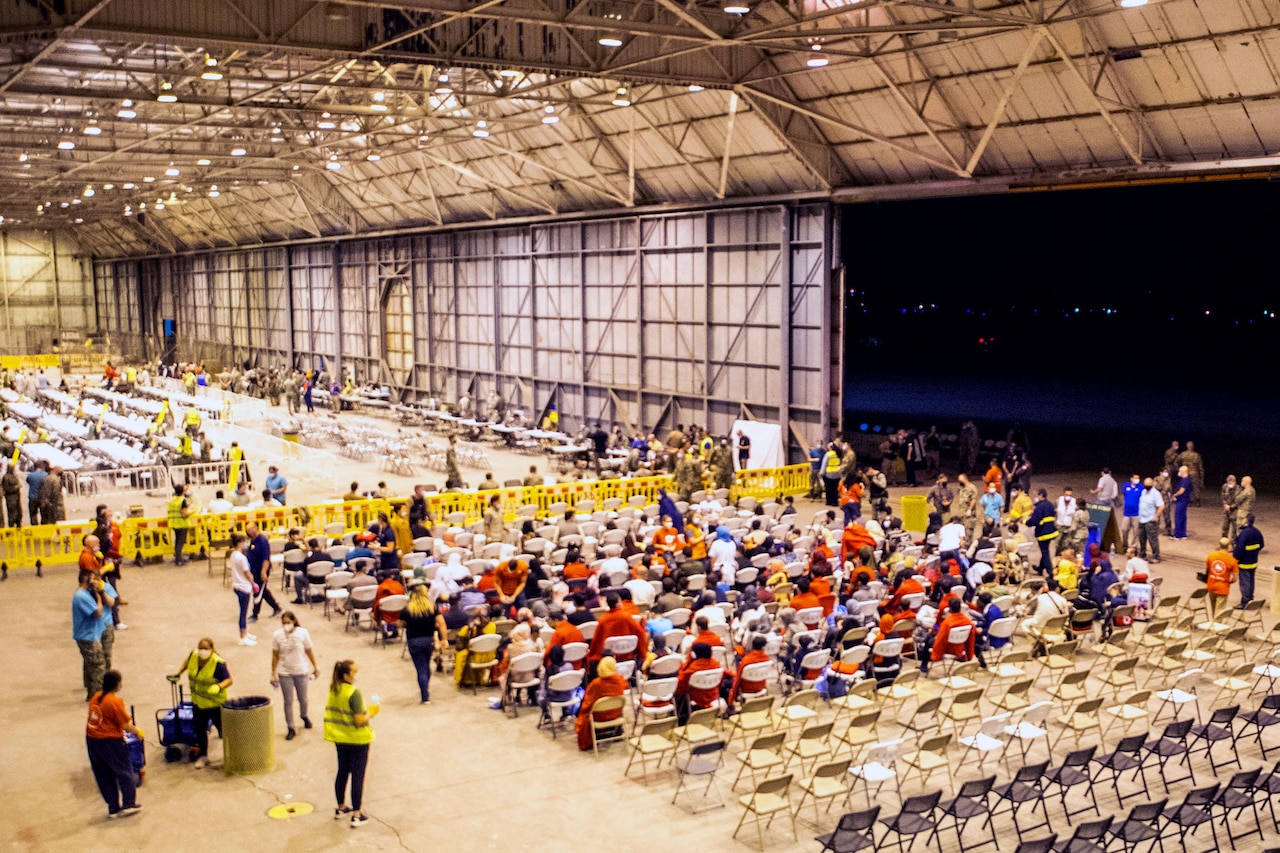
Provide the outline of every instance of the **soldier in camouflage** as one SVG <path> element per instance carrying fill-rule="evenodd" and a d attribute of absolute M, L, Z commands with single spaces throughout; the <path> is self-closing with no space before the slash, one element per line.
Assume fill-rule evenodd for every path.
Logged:
<path fill-rule="evenodd" d="M 1256 500 L 1256 492 L 1253 486 L 1252 477 L 1247 475 L 1241 478 L 1235 501 L 1237 531 L 1245 526 L 1247 517 L 1253 514 Z"/>
<path fill-rule="evenodd" d="M 1162 522 L 1165 529 L 1164 534 L 1169 537 L 1173 536 L 1172 508 L 1173 485 L 1167 469 L 1163 469 L 1155 479 L 1155 487 L 1160 494 L 1166 509 L 1157 520 Z"/>
<path fill-rule="evenodd" d="M 952 519 L 957 519 L 964 525 L 967 539 L 972 542 L 979 515 L 979 493 L 976 487 L 969 481 L 967 474 L 961 472 L 957 478 L 960 487 L 952 506 Z"/>
<path fill-rule="evenodd" d="M 1236 518 L 1237 518 L 1236 505 L 1239 489 L 1234 475 L 1228 475 L 1220 491 L 1223 514 L 1223 520 L 1221 536 L 1231 542 L 1235 541 L 1237 529 Z"/>
<path fill-rule="evenodd" d="M 1193 498 L 1196 506 L 1200 506 L 1200 496 L 1204 491 L 1204 468 L 1202 458 L 1195 448 L 1194 441 L 1187 441 L 1186 450 L 1178 455 L 1178 467 L 1186 466 L 1194 486 Z"/>

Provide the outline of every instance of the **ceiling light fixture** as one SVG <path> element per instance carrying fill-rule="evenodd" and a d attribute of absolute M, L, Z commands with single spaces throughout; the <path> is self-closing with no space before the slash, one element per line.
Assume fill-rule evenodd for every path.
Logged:
<path fill-rule="evenodd" d="M 89 198 L 87 197 L 92 197 L 95 195 L 95 191 L 92 185 L 90 185 L 85 187 L 83 191 L 83 196 Z"/>
<path fill-rule="evenodd" d="M 217 70 L 218 60 L 212 56 L 206 55 L 205 64 L 205 69 L 201 75 L 202 80 L 215 81 L 221 80 L 223 76 L 221 72 Z"/>
<path fill-rule="evenodd" d="M 559 117 L 554 114 L 555 106 L 547 105 L 544 110 L 545 114 L 542 118 L 542 123 L 549 125 L 558 123 Z"/>
<path fill-rule="evenodd" d="M 236 157 L 245 156 L 247 152 L 245 148 L 241 147 L 236 147 L 231 149 L 230 154 L 231 156 Z"/>
<path fill-rule="evenodd" d="M 113 190 L 115 187 L 115 185 L 111 183 L 108 183 L 103 185 L 103 189 L 106 190 Z"/>
<path fill-rule="evenodd" d="M 1127 9 L 1138 8 L 1147 5 L 1148 0 L 1120 0 L 1120 6 Z"/>
<path fill-rule="evenodd" d="M 23 163 L 27 162 L 29 158 L 28 154 L 25 152 L 19 155 L 19 162 Z"/>
<path fill-rule="evenodd" d="M 703 86 L 695 84 L 688 85 L 688 92 L 699 92 L 704 90 Z"/>
<path fill-rule="evenodd" d="M 102 130 L 100 126 L 98 126 L 96 119 L 91 119 L 83 130 L 83 134 L 89 136 L 97 136 L 101 134 Z"/>
<path fill-rule="evenodd" d="M 131 182 L 127 182 L 122 185 L 122 188 L 126 190 L 130 190 L 134 189 L 136 185 Z"/>
<path fill-rule="evenodd" d="M 211 160 L 208 158 L 201 158 L 197 161 L 197 165 L 202 166 L 206 166 L 211 165 Z"/>
<path fill-rule="evenodd" d="M 484 120 L 479 120 L 474 131 L 473 129 L 473 136 L 477 138 L 488 138 L 490 134 L 489 130 L 487 128 L 487 122 Z"/>
<path fill-rule="evenodd" d="M 622 47 L 623 41 L 618 35 L 606 35 L 600 37 L 598 40 L 598 44 L 605 47 L 613 48 Z"/>
<path fill-rule="evenodd" d="M 220 196 L 220 193 L 218 189 L 217 185 L 211 185 L 208 195 L 211 198 L 216 198 Z"/>
<path fill-rule="evenodd" d="M 131 119 L 136 118 L 137 113 L 133 108 L 134 104 L 132 100 L 125 99 L 127 100 L 122 101 L 121 107 L 117 113 L 117 117 L 123 119 Z"/>
<path fill-rule="evenodd" d="M 165 172 L 166 176 L 171 177 L 176 177 L 180 175 L 180 171 L 175 165 L 172 160 Z"/>
<path fill-rule="evenodd" d="M 372 162 L 377 162 L 381 160 L 381 155 L 377 152 L 369 152 L 366 157 L 366 160 Z"/>
<path fill-rule="evenodd" d="M 155 177 L 151 176 L 146 176 L 142 179 L 144 183 L 151 183 L 155 181 Z"/>
<path fill-rule="evenodd" d="M 317 124 L 317 127 L 322 130 L 332 130 L 336 128 L 336 123 L 333 121 L 329 112 L 323 112 L 320 120 Z"/>
<path fill-rule="evenodd" d="M 813 55 L 807 61 L 807 66 L 811 68 L 818 68 L 826 66 L 829 61 L 825 56 Z M 815 52 L 820 52 L 822 48 L 821 44 L 813 44 L 810 49 Z"/>
<path fill-rule="evenodd" d="M 371 110 L 378 112 L 385 112 L 388 108 L 384 102 L 385 98 L 385 94 L 380 91 L 374 94 L 373 99 L 374 103 L 370 106 Z"/>
<path fill-rule="evenodd" d="M 338 156 L 336 153 L 330 155 L 328 162 L 326 164 L 326 170 L 337 171 L 341 169 L 341 164 L 338 160 Z"/>
<path fill-rule="evenodd" d="M 751 9 L 745 3 L 737 2 L 731 0 L 722 7 L 724 12 L 727 14 L 742 16 L 750 13 Z"/>
<path fill-rule="evenodd" d="M 618 87 L 618 88 L 612 101 L 613 106 L 624 107 L 628 107 L 632 104 L 626 87 Z"/>
<path fill-rule="evenodd" d="M 165 205 L 162 200 L 157 200 L 154 206 L 154 210 L 165 210 Z"/>
<path fill-rule="evenodd" d="M 67 139 L 63 139 L 58 142 L 57 146 L 59 150 L 73 150 L 76 146 L 74 141 Z"/>
<path fill-rule="evenodd" d="M 161 83 L 160 92 L 156 100 L 163 103 L 172 103 L 178 100 L 177 96 L 173 91 L 173 83 L 166 81 Z"/>

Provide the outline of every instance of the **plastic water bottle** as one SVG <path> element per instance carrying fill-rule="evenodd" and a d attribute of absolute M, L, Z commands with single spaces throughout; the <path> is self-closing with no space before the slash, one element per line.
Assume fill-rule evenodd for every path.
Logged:
<path fill-rule="evenodd" d="M 1110 558 L 1113 564 L 1116 556 L 1116 551 L 1114 543 L 1110 547 Z"/>

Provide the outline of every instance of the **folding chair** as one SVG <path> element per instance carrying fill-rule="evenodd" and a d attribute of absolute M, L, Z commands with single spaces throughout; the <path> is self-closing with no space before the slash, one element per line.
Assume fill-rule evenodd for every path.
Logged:
<path fill-rule="evenodd" d="M 943 733 L 931 737 L 918 739 L 917 749 L 901 757 L 907 768 L 903 778 L 909 777 L 911 769 L 920 774 L 922 786 L 927 785 L 928 778 L 939 769 L 945 770 L 949 781 L 954 784 L 950 763 L 946 754 L 953 738 L 952 733 Z"/>
<path fill-rule="evenodd" d="M 1236 849 L 1236 841 L 1255 833 L 1259 836 L 1260 842 L 1264 840 L 1257 807 L 1258 793 L 1256 784 L 1263 771 L 1259 768 L 1235 773 L 1213 800 L 1213 807 L 1222 809 L 1222 824 L 1227 832 L 1232 850 Z M 1233 825 L 1239 822 L 1247 808 L 1252 811 L 1255 825 L 1254 829 L 1238 835 L 1232 832 Z M 1232 810 L 1237 814 L 1234 822 L 1229 820 Z"/>
<path fill-rule="evenodd" d="M 817 716 L 815 707 L 820 699 L 818 692 L 812 689 L 806 689 L 792 694 L 784 699 L 782 705 L 773 712 L 774 728 L 788 727 L 797 722 L 803 725 Z"/>
<path fill-rule="evenodd" d="M 1051 834 L 1049 837 L 1032 841 L 1020 842 L 1017 847 L 1014 853 L 1053 853 L 1057 839 L 1057 834 Z"/>
<path fill-rule="evenodd" d="M 1253 683 L 1249 677 L 1252 673 L 1252 664 L 1247 662 L 1233 668 L 1225 675 L 1214 680 L 1212 684 L 1220 689 L 1208 707 L 1220 707 L 1224 701 L 1229 702 L 1236 701 L 1241 693 L 1252 692 Z"/>
<path fill-rule="evenodd" d="M 812 798 L 815 811 L 815 825 L 822 820 L 817 806 L 821 800 L 830 800 L 827 807 L 828 812 L 837 797 L 848 796 L 847 770 L 851 763 L 848 758 L 819 764 L 814 768 L 813 775 L 805 779 L 801 784 L 802 795 L 796 807 L 796 814 L 798 818 L 807 798 Z"/>
<path fill-rule="evenodd" d="M 798 758 L 803 772 L 805 762 L 831 756 L 833 752 L 830 738 L 834 722 L 821 723 L 811 722 L 802 729 L 799 737 L 793 742 L 784 745 L 784 771 L 789 770 L 792 758 Z"/>
<path fill-rule="evenodd" d="M 838 723 L 842 715 L 846 713 L 857 715 L 875 707 L 877 703 L 876 681 L 869 678 L 858 682 L 849 688 L 845 696 L 832 698 L 830 704 L 835 710 L 835 721 Z"/>
<path fill-rule="evenodd" d="M 1145 662 L 1150 669 L 1143 687 L 1150 686 L 1153 679 L 1161 675 L 1165 675 L 1183 670 L 1186 665 L 1183 655 L 1188 645 L 1185 641 L 1168 644 L 1155 651 Z"/>
<path fill-rule="evenodd" d="M 940 802 L 938 806 L 939 818 L 937 827 L 927 843 L 936 840 L 941 827 L 941 819 L 951 817 L 961 853 L 968 853 L 968 850 L 980 848 L 989 843 L 999 846 L 995 828 L 988 819 L 983 825 L 991 828 L 991 838 L 973 846 L 966 847 L 964 840 L 964 831 L 970 821 L 990 814 L 990 793 L 996 781 L 995 776 L 963 783 L 953 799 Z"/>
<path fill-rule="evenodd" d="M 726 747 L 726 742 L 721 740 L 697 744 L 691 748 L 689 755 L 684 761 L 676 763 L 678 783 L 671 802 L 675 804 L 690 777 L 707 777 L 707 784 L 702 793 L 702 802 L 706 801 L 711 790 L 715 788 L 717 795 L 716 808 L 723 807 L 724 802 L 715 783 L 717 774 L 723 763 L 723 757 Z M 695 815 L 702 809 L 690 808 Z"/>
<path fill-rule="evenodd" d="M 904 670 L 896 676 L 891 684 L 878 688 L 876 692 L 879 696 L 883 707 L 887 707 L 895 704 L 899 707 L 894 713 L 895 718 L 901 711 L 901 709 L 909 700 L 917 697 L 917 686 L 920 676 L 919 670 Z"/>
<path fill-rule="evenodd" d="M 1101 817 L 1101 813 L 1092 786 L 1092 780 L 1087 769 L 1094 758 L 1097 748 L 1092 746 L 1069 752 L 1060 765 L 1047 771 L 1044 776 L 1043 784 L 1055 786 L 1061 800 L 1063 811 L 1069 825 L 1072 823 L 1071 818 L 1091 809 Z M 1085 792 L 1090 802 L 1084 808 L 1073 810 L 1068 806 L 1067 799 L 1069 790 L 1080 785 L 1087 785 Z"/>
<path fill-rule="evenodd" d="M 1122 736 L 1133 723 L 1140 720 L 1148 720 L 1150 715 L 1147 706 L 1151 696 L 1151 691 L 1144 690 L 1133 693 L 1117 704 L 1105 707 L 1103 712 L 1110 716 L 1107 726 L 1103 729 L 1104 734 L 1110 731 L 1111 725 L 1117 722 L 1122 723 Z"/>
<path fill-rule="evenodd" d="M 1109 831 L 1112 841 L 1118 841 L 1123 845 L 1125 853 L 1136 853 L 1139 845 L 1152 841 L 1152 846 L 1147 850 L 1152 851 L 1158 845 L 1162 853 L 1164 853 L 1163 841 L 1159 820 L 1169 800 L 1165 799 L 1156 802 L 1135 806 L 1124 820 L 1112 826 Z"/>
<path fill-rule="evenodd" d="M 1003 680 L 1021 681 L 1028 677 L 1026 666 L 1032 659 L 1030 651 L 1008 651 L 998 662 L 990 661 L 987 672 L 992 686 Z"/>
<path fill-rule="evenodd" d="M 1188 753 L 1190 757 L 1197 749 L 1197 743 L 1203 742 L 1205 753 L 1211 764 L 1212 772 L 1216 775 L 1219 767 L 1232 763 L 1225 761 L 1219 764 L 1213 756 L 1213 746 L 1220 742 L 1228 742 L 1232 749 L 1234 763 L 1242 767 L 1236 746 L 1236 741 L 1233 729 L 1234 721 L 1240 710 L 1239 704 L 1214 710 L 1207 723 L 1192 728 Z"/>
<path fill-rule="evenodd" d="M 984 691 L 980 689 L 976 689 L 959 693 L 942 712 L 942 717 L 951 721 L 956 738 L 959 739 L 968 723 L 975 720 L 981 720 L 982 716 L 980 706 Z"/>
<path fill-rule="evenodd" d="M 739 802 L 744 808 L 744 813 L 731 837 L 736 838 L 748 816 L 753 816 L 762 851 L 764 847 L 764 841 L 762 821 L 767 817 L 768 821 L 764 826 L 771 826 L 772 819 L 780 812 L 785 812 L 792 825 L 793 839 L 797 840 L 795 818 L 790 806 L 789 793 L 792 777 L 789 773 L 780 777 L 764 780 L 757 785 L 752 793 L 739 797 Z"/>
<path fill-rule="evenodd" d="M 1211 809 L 1220 789 L 1219 783 L 1207 787 L 1191 790 L 1181 804 L 1167 808 L 1164 813 L 1165 829 L 1177 827 L 1180 848 L 1186 850 L 1186 837 L 1195 832 L 1204 824 L 1209 824 L 1214 837 L 1214 849 L 1219 847 Z"/>
<path fill-rule="evenodd" d="M 1240 714 L 1238 718 L 1241 725 L 1235 736 L 1237 743 L 1244 734 L 1245 727 L 1253 726 L 1256 730 L 1256 739 L 1264 759 L 1267 759 L 1267 748 L 1262 740 L 1262 736 L 1265 730 L 1280 723 L 1280 694 L 1272 694 L 1265 697 L 1259 708 L 1253 711 Z"/>
<path fill-rule="evenodd" d="M 1096 730 L 1101 740 L 1102 733 L 1098 711 L 1103 703 L 1103 699 L 1097 698 L 1079 701 L 1073 708 L 1063 715 L 1059 716 L 1057 720 L 1063 727 L 1054 743 L 1055 749 L 1067 732 L 1071 732 L 1077 747 L 1079 747 L 1082 735 L 1087 732 Z"/>
<path fill-rule="evenodd" d="M 1188 780 L 1195 785 L 1194 769 L 1190 759 L 1190 745 L 1187 739 L 1195 721 L 1190 718 L 1174 722 L 1167 726 L 1159 738 L 1149 741 L 1144 747 L 1148 758 L 1154 759 L 1157 763 L 1166 794 L 1169 794 L 1169 785 Z M 1175 758 L 1188 768 L 1188 776 L 1169 779 L 1165 771 L 1168 763 Z"/>
<path fill-rule="evenodd" d="M 760 732 L 774 727 L 772 716 L 774 700 L 770 695 L 746 700 L 742 705 L 738 712 L 728 717 L 726 723 L 729 729 L 728 741 L 731 746 L 734 737 L 741 733 L 745 738 L 748 733 Z"/>
<path fill-rule="evenodd" d="M 1173 705 L 1174 718 L 1178 719 L 1181 707 L 1189 703 L 1199 720 L 1198 698 L 1195 683 L 1199 676 L 1203 674 L 1203 670 L 1196 668 L 1184 672 L 1178 675 L 1171 687 L 1157 692 L 1156 697 L 1162 701 L 1151 719 L 1152 724 L 1157 720 L 1167 705 Z"/>
<path fill-rule="evenodd" d="M 920 702 L 910 718 L 905 722 L 898 720 L 899 724 L 906 730 L 911 732 L 918 736 L 934 730 L 940 728 L 940 721 L 939 714 L 942 704 L 942 697 L 934 697 Z"/>
<path fill-rule="evenodd" d="M 1019 842 L 1022 842 L 1024 833 L 1043 827 L 1050 827 L 1047 816 L 1043 778 L 1049 767 L 1049 761 L 1024 766 L 1017 771 L 1011 781 L 992 790 L 998 800 L 988 817 L 988 824 L 998 815 L 1007 813 L 1011 815 Z M 1022 806 L 1030 802 L 1032 814 L 1038 808 L 1046 819 L 1041 823 L 1026 827 L 1022 826 L 1019 817 Z M 1008 803 L 1008 811 L 1001 812 L 1001 803 Z"/>
<path fill-rule="evenodd" d="M 822 853 L 855 853 L 868 847 L 874 847 L 873 829 L 881 809 L 878 805 L 865 810 L 842 815 L 834 831 L 814 839 L 823 843 Z"/>
<path fill-rule="evenodd" d="M 1136 668 L 1140 660 L 1140 657 L 1128 657 L 1124 658 L 1113 658 L 1109 667 L 1099 678 L 1100 682 L 1112 688 L 1114 695 L 1118 697 L 1121 689 L 1129 689 L 1137 687 L 1137 680 L 1135 674 Z"/>
<path fill-rule="evenodd" d="M 878 708 L 860 713 L 854 717 L 848 726 L 838 738 L 838 743 L 851 750 L 851 760 L 856 761 L 862 749 L 879 740 L 877 729 L 881 712 Z"/>
<path fill-rule="evenodd" d="M 1093 759 L 1094 763 L 1098 765 L 1098 769 L 1093 778 L 1095 785 L 1101 778 L 1103 773 L 1110 773 L 1112 782 L 1118 801 L 1121 806 L 1126 798 L 1145 792 L 1147 788 L 1143 752 L 1146 736 L 1142 733 L 1122 738 L 1113 752 Z M 1139 791 L 1125 795 L 1120 792 L 1119 781 L 1121 774 L 1130 770 L 1134 771 L 1133 779 L 1142 778 L 1143 784 Z"/>
<path fill-rule="evenodd" d="M 767 773 L 776 767 L 782 767 L 785 763 L 782 752 L 785 741 L 785 732 L 774 732 L 756 737 L 747 749 L 737 754 L 740 766 L 730 790 L 736 790 L 744 771 L 750 771 L 752 783 L 756 781 L 757 774 L 761 772 Z"/>
<path fill-rule="evenodd" d="M 629 740 L 632 751 L 623 776 L 629 776 L 630 767 L 638 756 L 642 762 L 643 781 L 647 785 L 649 769 L 648 764 L 649 758 L 656 757 L 655 769 L 660 769 L 665 755 L 674 758 L 676 751 L 676 743 L 674 737 L 677 720 L 673 717 L 646 722 L 640 733 Z"/>
<path fill-rule="evenodd" d="M 476 662 L 475 658 L 477 654 L 483 654 L 496 653 L 502 638 L 496 634 L 484 634 L 471 638 L 468 643 L 467 667 L 473 695 L 476 694 L 482 673 L 486 676 L 491 675 L 498 662 L 496 654 L 492 660 Z M 608 698 L 622 698 L 620 697 L 604 697 Z"/>
<path fill-rule="evenodd" d="M 1195 664 L 1203 664 L 1215 661 L 1218 657 L 1217 651 L 1222 639 L 1216 635 L 1211 635 L 1203 638 L 1193 646 L 1185 650 L 1181 656 L 1187 662 Z"/>
<path fill-rule="evenodd" d="M 1260 644 L 1254 654 L 1255 661 L 1262 657 L 1276 657 L 1280 650 L 1280 620 L 1277 620 L 1268 631 L 1249 634 L 1248 639 Z M 1262 628 L 1260 616 L 1255 627 Z"/>
<path fill-rule="evenodd" d="M 557 731 L 567 717 L 562 714 L 565 709 L 578 704 L 579 698 L 573 697 L 564 702 L 548 701 L 543 705 L 537 727 L 540 730 L 545 722 L 551 728 L 554 740 L 557 736 Z M 572 693 L 581 685 L 585 675 L 585 670 L 569 670 L 549 676 L 547 690 L 562 693 Z M 552 713 L 558 710 L 562 712 L 560 720 L 552 720 Z"/>
<path fill-rule="evenodd" d="M 509 708 L 513 711 L 513 717 L 518 717 L 518 707 L 520 703 L 519 690 L 533 691 L 539 686 L 543 657 L 541 652 L 530 652 L 516 656 L 511 660 L 505 676 L 501 706 L 504 711 Z"/>
<path fill-rule="evenodd" d="M 676 678 L 650 678 L 644 681 L 639 693 L 634 699 L 633 731 L 638 728 L 642 717 L 662 718 L 675 714 L 676 710 L 674 694 L 679 682 Z"/>
<path fill-rule="evenodd" d="M 682 743 L 691 746 L 719 738 L 719 708 L 707 708 L 692 711 L 689 715 L 685 724 L 676 729 L 676 737 L 677 745 Z"/>
<path fill-rule="evenodd" d="M 1055 850 L 1064 853 L 1085 853 L 1089 851 L 1096 851 L 1100 853 L 1105 850 L 1106 836 L 1114 821 L 1114 817 L 1107 816 L 1094 821 L 1083 823 L 1077 827 L 1071 838 L 1055 846 Z"/>
<path fill-rule="evenodd" d="M 997 694 L 991 701 L 995 707 L 1004 711 L 1015 712 L 1021 711 L 1031 706 L 1030 691 L 1033 685 L 1033 680 L 1026 679 L 1010 685 L 1007 689 Z"/>
<path fill-rule="evenodd" d="M 878 820 L 886 829 L 876 847 L 877 851 L 884 849 L 890 835 L 895 835 L 897 849 L 903 853 L 909 848 L 915 837 L 925 832 L 936 834 L 937 825 L 934 814 L 942 795 L 942 791 L 935 791 L 930 793 L 911 797 L 905 801 L 899 813 L 892 817 L 883 817 Z"/>
<path fill-rule="evenodd" d="M 981 770 L 987 753 L 1006 750 L 1007 744 L 1002 737 L 1013 715 L 1006 712 L 986 718 L 982 721 L 977 732 L 973 736 L 960 737 L 957 741 L 966 748 L 956 766 L 961 768 L 971 752 L 976 751 L 979 757 L 978 769 Z"/>
<path fill-rule="evenodd" d="M 590 730 L 593 753 L 598 757 L 600 745 L 625 740 L 624 722 L 621 713 L 626 703 L 625 696 L 607 696 L 599 699 L 595 702 L 590 711 Z M 620 712 L 617 718 L 602 721 L 597 716 L 614 711 Z M 607 733 L 616 729 L 616 735 Z"/>
<path fill-rule="evenodd" d="M 1280 833 L 1280 822 L 1277 818 L 1273 800 L 1280 791 L 1280 762 L 1277 763 L 1270 773 L 1259 779 L 1255 786 L 1259 796 L 1266 795 L 1265 801 L 1271 814 L 1275 830 Z"/>
<path fill-rule="evenodd" d="M 1062 674 L 1076 669 L 1077 663 L 1075 656 L 1078 646 L 1078 641 L 1067 641 L 1048 646 L 1045 655 L 1038 659 L 1042 670 L 1036 675 L 1036 681 L 1046 673 L 1054 674 L 1055 673 Z"/>
<path fill-rule="evenodd" d="M 865 783 L 868 806 L 872 803 L 871 784 L 876 784 L 876 798 L 886 782 L 892 779 L 900 797 L 901 789 L 896 764 L 901 748 L 904 743 L 903 738 L 874 744 L 868 751 L 867 759 L 861 764 L 850 766 L 848 771 L 855 781 L 850 786 L 845 803 L 852 797 L 853 787 L 857 780 L 861 780 Z"/>
<path fill-rule="evenodd" d="M 1005 727 L 1004 732 L 1008 737 L 1002 757 L 1007 766 L 1009 748 L 1014 742 L 1018 742 L 1024 764 L 1032 744 L 1037 740 L 1044 738 L 1048 749 L 1048 733 L 1046 721 L 1053 708 L 1053 703 L 1048 701 L 1040 701 L 1022 711 L 1017 722 Z"/>
<path fill-rule="evenodd" d="M 1089 670 L 1085 669 L 1066 672 L 1058 683 L 1051 686 L 1047 692 L 1062 703 L 1070 703 L 1086 698 L 1089 692 L 1084 688 L 1090 674 Z"/>
<path fill-rule="evenodd" d="M 1247 640 L 1248 626 L 1240 626 L 1232 627 L 1222 633 L 1220 642 L 1218 646 L 1219 659 L 1224 666 L 1229 665 L 1231 661 L 1238 656 L 1242 662 L 1248 662 L 1248 655 Z"/>

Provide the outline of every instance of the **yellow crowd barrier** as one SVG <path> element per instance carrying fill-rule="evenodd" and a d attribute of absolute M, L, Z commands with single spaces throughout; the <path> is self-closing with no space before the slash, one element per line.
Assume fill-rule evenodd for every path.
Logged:
<path fill-rule="evenodd" d="M 536 518 L 547 518 L 551 506 L 561 502 L 574 510 L 583 500 L 593 500 L 598 511 L 607 499 L 618 498 L 626 505 L 633 496 L 642 496 L 647 504 L 657 503 L 661 488 L 675 496 L 673 480 L 665 475 L 641 478 L 586 481 L 545 486 L 511 487 L 468 493 L 449 493 L 427 496 L 428 511 L 439 524 L 452 513 L 463 512 L 466 526 L 481 520 L 491 498 L 497 496 L 508 524 L 518 518 L 521 507 L 536 506 Z M 303 528 L 308 535 L 323 533 L 329 524 L 342 523 L 346 532 L 361 530 L 409 498 L 325 502 L 310 506 L 269 507 L 218 514 L 193 514 L 184 553 L 194 555 L 209 551 L 211 542 L 226 541 L 233 532 L 243 533 L 251 521 L 270 535 L 292 527 Z M 21 528 L 0 528 L 0 558 L 14 568 L 34 568 L 38 559 L 43 567 L 78 564 L 83 536 L 94 531 L 92 522 L 64 523 Z M 754 469 L 737 472 L 730 499 L 751 496 L 761 500 L 788 495 L 806 494 L 809 488 L 809 465 L 804 463 L 773 469 Z M 166 518 L 121 518 L 121 555 L 126 562 L 141 563 L 172 558 L 173 540 Z"/>

